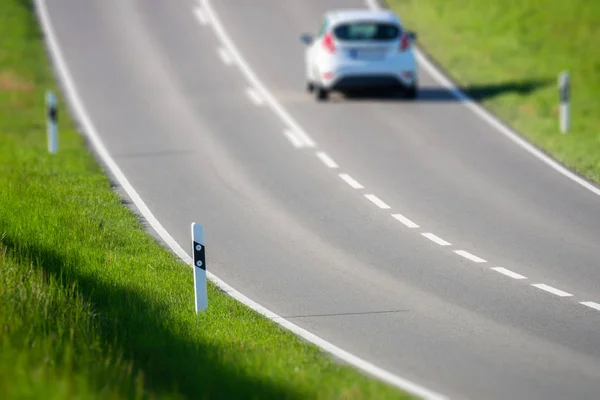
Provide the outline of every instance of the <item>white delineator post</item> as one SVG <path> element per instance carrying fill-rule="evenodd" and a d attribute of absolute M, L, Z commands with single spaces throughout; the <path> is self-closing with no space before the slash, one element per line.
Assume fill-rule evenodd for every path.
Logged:
<path fill-rule="evenodd" d="M 195 297 L 196 313 L 205 310 L 208 306 L 206 274 L 205 244 L 204 237 L 204 228 L 200 225 L 196 223 L 192 223 L 191 226 L 192 241 L 193 247 L 193 259 L 194 279 Z"/>
<path fill-rule="evenodd" d="M 46 97 L 47 113 L 48 139 L 48 151 L 52 154 L 58 153 L 58 112 L 56 96 L 52 92 L 48 92 Z"/>
<path fill-rule="evenodd" d="M 558 80 L 559 97 L 560 105 L 560 129 L 563 134 L 569 131 L 570 127 L 570 83 L 569 74 L 565 71 L 560 74 Z"/>

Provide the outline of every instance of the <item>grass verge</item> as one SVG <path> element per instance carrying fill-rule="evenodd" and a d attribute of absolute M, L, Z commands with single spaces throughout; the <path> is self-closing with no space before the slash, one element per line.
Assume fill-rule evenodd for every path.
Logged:
<path fill-rule="evenodd" d="M 45 89 L 56 89 L 30 1 L 2 0 L 0 5 L 0 391 L 3 399 L 22 398 L 50 399 L 55 398 L 316 398 L 350 399 L 371 398 L 410 398 L 404 394 L 334 361 L 315 347 L 307 344 L 209 285 L 210 308 L 206 314 L 196 316 L 193 310 L 192 271 L 153 240 L 115 192 L 70 120 L 62 118 L 59 155 L 49 156 L 46 146 L 43 102 Z"/>
<path fill-rule="evenodd" d="M 600 182 L 600 70 L 600 55 L 596 39 L 600 34 L 600 2 L 585 0 L 468 0 L 387 0 L 389 6 L 396 10 L 406 24 L 418 32 L 420 42 L 453 79 L 475 98 L 540 148 L 568 167 L 596 182 Z M 564 135 L 559 132 L 557 78 L 562 69 L 570 72 L 572 84 L 572 125 L 570 133 Z"/>

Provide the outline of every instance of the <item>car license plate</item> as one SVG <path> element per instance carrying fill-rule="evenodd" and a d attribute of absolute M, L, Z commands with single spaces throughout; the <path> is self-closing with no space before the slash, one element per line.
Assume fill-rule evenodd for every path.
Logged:
<path fill-rule="evenodd" d="M 378 49 L 360 49 L 362 50 L 354 49 L 350 49 L 349 54 L 350 58 L 354 59 L 371 60 L 377 60 L 382 58 L 384 53 Z"/>

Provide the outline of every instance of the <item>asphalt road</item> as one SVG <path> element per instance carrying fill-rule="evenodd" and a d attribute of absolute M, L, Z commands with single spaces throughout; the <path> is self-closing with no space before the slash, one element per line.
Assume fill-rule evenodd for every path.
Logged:
<path fill-rule="evenodd" d="M 250 83 L 236 63 L 227 64 L 218 51 L 225 46 L 206 7 L 202 14 L 210 23 L 201 25 L 194 1 L 46 0 L 57 37 L 84 104 L 110 153 L 160 222 L 186 250 L 189 246 L 189 225 L 193 220 L 206 226 L 209 270 L 250 298 L 308 330 L 384 368 L 455 399 L 591 399 L 600 396 L 600 311 L 580 302 L 600 302 L 600 197 L 561 175 L 513 143 L 447 93 L 422 69 L 421 74 L 422 98 L 413 104 L 392 98 L 335 99 L 319 105 L 304 90 L 302 33 L 316 30 L 325 9 L 365 5 L 360 0 L 293 0 L 211 1 L 211 8 L 248 65 L 277 101 L 318 145 L 314 148 L 295 148 L 283 132 L 290 127 L 266 104 L 247 95 Z M 323 151 L 339 166 L 331 169 L 316 154 Z M 399 213 L 420 226 L 411 228 L 391 216 Z M 348 174 L 364 188 L 354 188 L 339 177 Z M 487 262 L 475 262 L 456 253 L 464 250 Z M 370 201 L 367 194 L 373 194 L 391 208 Z M 549 284 L 550 292 L 532 285 Z M 572 295 L 562 298 L 554 288 Z"/>

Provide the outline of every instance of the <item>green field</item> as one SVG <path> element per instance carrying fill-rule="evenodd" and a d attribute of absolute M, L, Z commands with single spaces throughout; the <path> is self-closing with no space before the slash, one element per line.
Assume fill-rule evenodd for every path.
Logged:
<path fill-rule="evenodd" d="M 537 146 L 565 165 L 596 182 L 600 182 L 600 55 L 598 41 L 600 34 L 600 1 L 593 0 L 387 0 L 389 6 L 396 10 L 409 29 L 417 31 L 424 50 L 435 59 L 455 82 L 472 94 L 475 98 Z M 565 135 L 560 133 L 558 122 L 558 104 L 557 77 L 562 70 L 569 70 L 572 82 L 572 121 L 571 132 Z"/>
<path fill-rule="evenodd" d="M 210 309 L 198 317 L 194 312 L 192 270 L 155 242 L 116 193 L 67 116 L 65 107 L 61 107 L 60 153 L 54 156 L 46 152 L 44 94 L 47 89 L 57 90 L 49 65 L 37 23 L 28 0 L 1 0 L 0 5 L 0 398 L 4 399 L 25 398 L 45 399 L 138 398 L 325 398 L 330 399 L 409 398 L 402 393 L 341 364 L 218 291 L 214 285 L 209 285 Z"/>

